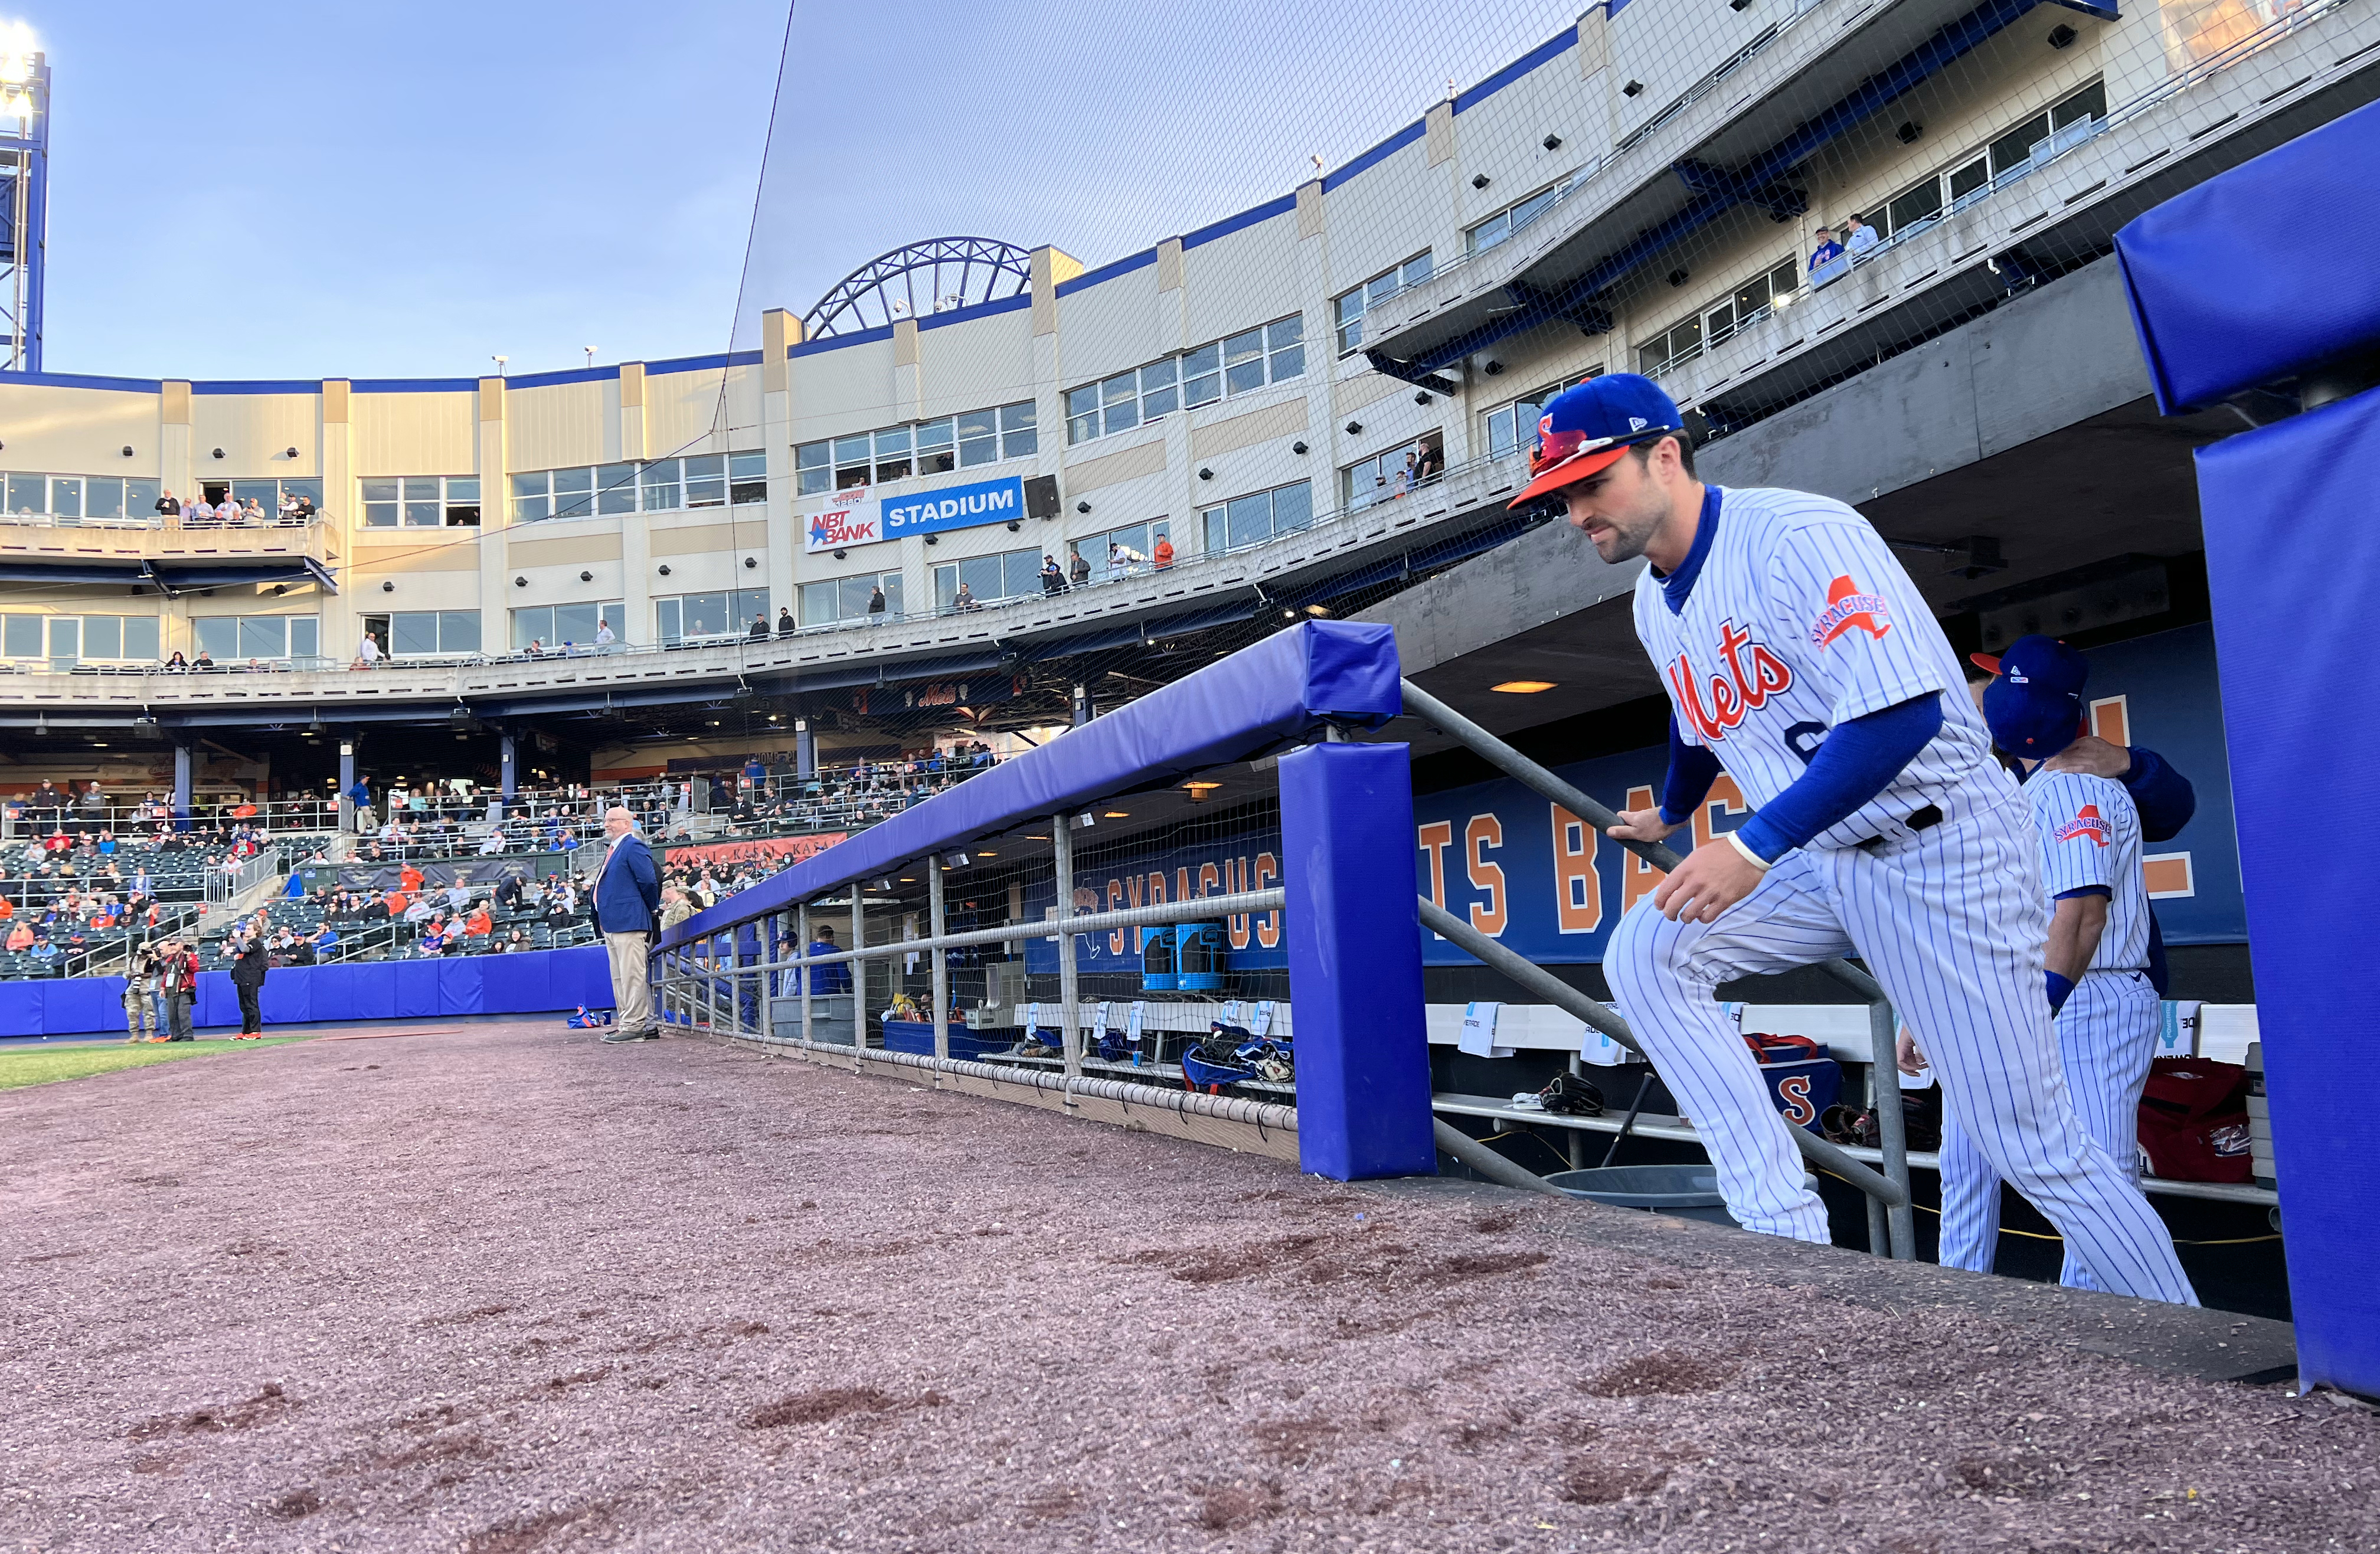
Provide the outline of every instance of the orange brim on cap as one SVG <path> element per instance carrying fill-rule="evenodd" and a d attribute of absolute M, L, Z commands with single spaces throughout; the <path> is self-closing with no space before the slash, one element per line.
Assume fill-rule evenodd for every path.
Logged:
<path fill-rule="evenodd" d="M 1508 510 L 1599 472 L 1620 459 L 1633 444 L 1621 445 L 1581 453 L 1539 473 L 1508 504 Z"/>
<path fill-rule="evenodd" d="M 1994 675 L 1999 675 L 2001 661 L 1998 656 L 1979 652 L 1968 654 L 1970 662 Z"/>

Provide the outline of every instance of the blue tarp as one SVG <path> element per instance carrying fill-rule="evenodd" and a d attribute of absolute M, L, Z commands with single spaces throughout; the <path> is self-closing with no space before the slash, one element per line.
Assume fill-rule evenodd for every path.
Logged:
<path fill-rule="evenodd" d="M 2166 415 L 2201 407 L 2336 358 L 2380 346 L 2380 285 L 2374 285 L 2375 258 L 2380 251 L 2380 104 L 2367 105 L 2171 199 L 2130 223 L 2117 234 L 2117 251 L 2159 407 Z"/>
<path fill-rule="evenodd" d="M 852 880 L 882 875 L 900 863 L 1087 804 L 1093 800 L 1258 755 L 1334 719 L 1378 728 L 1402 710 L 1401 674 L 1391 626 L 1318 621 L 1300 624 L 1072 731 L 1057 743 L 1003 763 L 689 919 L 662 939 L 663 948 L 703 938 L 765 913 L 781 911 Z"/>
<path fill-rule="evenodd" d="M 447 960 L 421 959 L 285 968 L 270 972 L 259 999 L 267 1027 L 315 1022 L 361 1023 L 402 1018 L 538 1013 L 613 1007 L 607 953 L 600 945 Z M 124 1032 L 123 977 L 0 981 L 0 1037 L 80 1036 Z M 202 971 L 192 1015 L 194 1027 L 237 1026 L 239 1019 L 237 993 L 225 971 Z"/>
<path fill-rule="evenodd" d="M 2380 1115 L 2380 1065 L 2372 1061 L 2369 974 L 2370 921 L 2362 911 L 2380 866 L 2380 805 L 2370 789 L 2380 766 L 2380 699 L 2372 689 L 2370 599 L 2380 584 L 2380 527 L 2372 522 L 2372 493 L 2380 488 L 2380 389 L 2203 448 L 2197 459 L 2243 889 L 2264 1053 L 2301 1385 L 2323 1383 L 2380 1395 L 2380 1211 L 2375 1211 L 2374 1118 Z M 2306 831 L 2307 773 L 2331 773 L 2341 801 L 2325 805 L 2319 834 Z"/>

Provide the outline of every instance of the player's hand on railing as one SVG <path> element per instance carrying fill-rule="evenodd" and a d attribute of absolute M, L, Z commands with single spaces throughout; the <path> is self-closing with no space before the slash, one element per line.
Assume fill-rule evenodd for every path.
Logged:
<path fill-rule="evenodd" d="M 1925 1072 L 1928 1064 L 1912 1034 L 1905 1025 L 1899 1028 L 1896 1045 L 1896 1063 L 1900 1073 L 1913 1077 Z"/>
<path fill-rule="evenodd" d="M 1672 921 L 1707 923 L 1752 892 L 1763 879 L 1766 872 L 1723 836 L 1698 846 L 1670 872 L 1654 892 L 1655 906 Z"/>
<path fill-rule="evenodd" d="M 1607 828 L 1607 834 L 1617 840 L 1658 843 L 1665 840 L 1681 827 L 1663 819 L 1658 807 L 1620 811 L 1618 824 Z"/>

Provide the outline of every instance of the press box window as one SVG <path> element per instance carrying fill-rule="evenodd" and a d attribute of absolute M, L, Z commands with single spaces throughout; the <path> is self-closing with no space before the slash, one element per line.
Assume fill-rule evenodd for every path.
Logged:
<path fill-rule="evenodd" d="M 544 650 L 553 650 L 593 644 L 601 625 L 611 624 L 616 636 L 623 619 L 620 601 L 593 603 L 580 603 L 513 610 L 511 648 L 516 651 L 526 650 L 533 639 Z"/>
<path fill-rule="evenodd" d="M 1427 280 L 1432 272 L 1432 254 L 1427 250 L 1334 299 L 1334 319 L 1338 352 L 1343 356 L 1360 348 L 1363 336 L 1362 320 L 1367 310 L 1399 291 Z"/>
<path fill-rule="evenodd" d="M 681 595 L 654 601 L 658 638 L 666 645 L 690 639 L 747 634 L 755 617 L 767 617 L 771 601 L 767 589 Z"/>
<path fill-rule="evenodd" d="M 319 618 L 309 616 L 259 615 L 244 616 L 219 615 L 195 618 L 192 624 L 197 643 L 218 665 L 226 666 L 253 659 L 273 660 L 319 657 Z"/>
<path fill-rule="evenodd" d="M 1489 457 L 1499 457 L 1533 445 L 1543 406 L 1560 391 L 1600 375 L 1603 370 L 1599 365 L 1584 373 L 1543 388 L 1488 412 L 1485 419 Z"/>
<path fill-rule="evenodd" d="M 70 658 L 87 661 L 149 662 L 160 658 L 159 619 L 152 615 L 125 617 L 109 615 L 57 616 L 10 614 L 0 618 L 0 655 L 11 659 Z"/>
<path fill-rule="evenodd" d="M 1301 482 L 1238 498 L 1201 512 L 1206 552 L 1210 554 L 1261 543 L 1276 537 L 1308 528 L 1314 522 L 1309 482 Z"/>
<path fill-rule="evenodd" d="M 477 477 L 407 477 L 367 479 L 359 482 L 366 528 L 476 526 L 480 521 L 480 483 Z"/>
<path fill-rule="evenodd" d="M 477 612 L 407 612 L 390 614 L 391 652 L 396 657 L 474 654 L 481 650 L 480 616 Z"/>
<path fill-rule="evenodd" d="M 902 573 L 895 571 L 802 584 L 799 590 L 800 625 L 805 628 L 867 620 L 872 614 L 868 607 L 875 590 L 880 588 L 885 597 L 884 614 L 896 615 L 904 612 Z"/>
<path fill-rule="evenodd" d="M 966 587 L 971 602 L 987 605 L 999 601 L 1038 594 L 1043 590 L 1038 574 L 1040 552 L 1027 549 L 938 565 L 934 569 L 935 606 L 940 612 L 953 609 L 961 585 Z M 835 608 L 842 608 L 839 594 Z"/>

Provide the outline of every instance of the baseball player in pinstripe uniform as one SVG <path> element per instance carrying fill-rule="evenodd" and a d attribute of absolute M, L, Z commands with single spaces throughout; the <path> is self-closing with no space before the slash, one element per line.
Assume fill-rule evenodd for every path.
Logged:
<path fill-rule="evenodd" d="M 2043 987 L 2046 927 L 2037 846 L 2018 788 L 1997 762 L 1956 658 L 1919 591 L 1866 521 L 1840 502 L 1791 491 L 1707 488 L 1697 480 L 1677 406 L 1649 379 L 1613 373 L 1564 391 L 1544 407 L 1523 503 L 1557 493 L 1606 563 L 1645 557 L 1635 597 L 1635 625 L 1672 702 L 1670 766 L 1658 807 L 1624 814 L 1613 835 L 1658 841 L 1690 819 L 1723 767 L 1757 811 L 1741 828 L 1696 849 L 1614 929 L 1604 968 L 1647 1052 L 1700 1131 L 1732 1216 L 1753 1230 L 1825 1244 L 1829 1224 L 1753 1058 L 1713 997 L 1720 981 L 1859 953 L 1931 1055 L 1949 1108 L 1991 1166 L 2044 1210 L 2107 1289 L 2184 1304 L 2194 1300 L 2161 1220 L 2078 1117 L 2067 1092 Z"/>
<path fill-rule="evenodd" d="M 1999 660 L 1984 662 L 1997 676 L 1982 695 L 1983 712 L 1997 745 L 2022 763 L 2052 916 L 2047 937 L 2046 982 L 2067 1084 L 2084 1124 L 2131 1182 L 2138 1176 L 2137 1112 L 2157 1038 L 2160 998 L 2150 973 L 2151 916 L 2142 868 L 2143 819 L 2124 784 L 2107 777 L 2043 767 L 2080 735 L 2088 668 L 2080 652 L 2047 637 L 2033 636 L 2017 640 Z M 1939 1258 L 1942 1265 L 1990 1272 L 1998 1243 L 2001 1182 L 1968 1132 L 1952 1119 L 1946 1125 L 1940 1159 L 1942 1219 Z M 2107 1288 L 2070 1248 L 2061 1269 L 2061 1282 L 2078 1288 Z M 1903 1033 L 1900 1066 L 1911 1073 L 1923 1062 L 1914 1042 Z"/>

